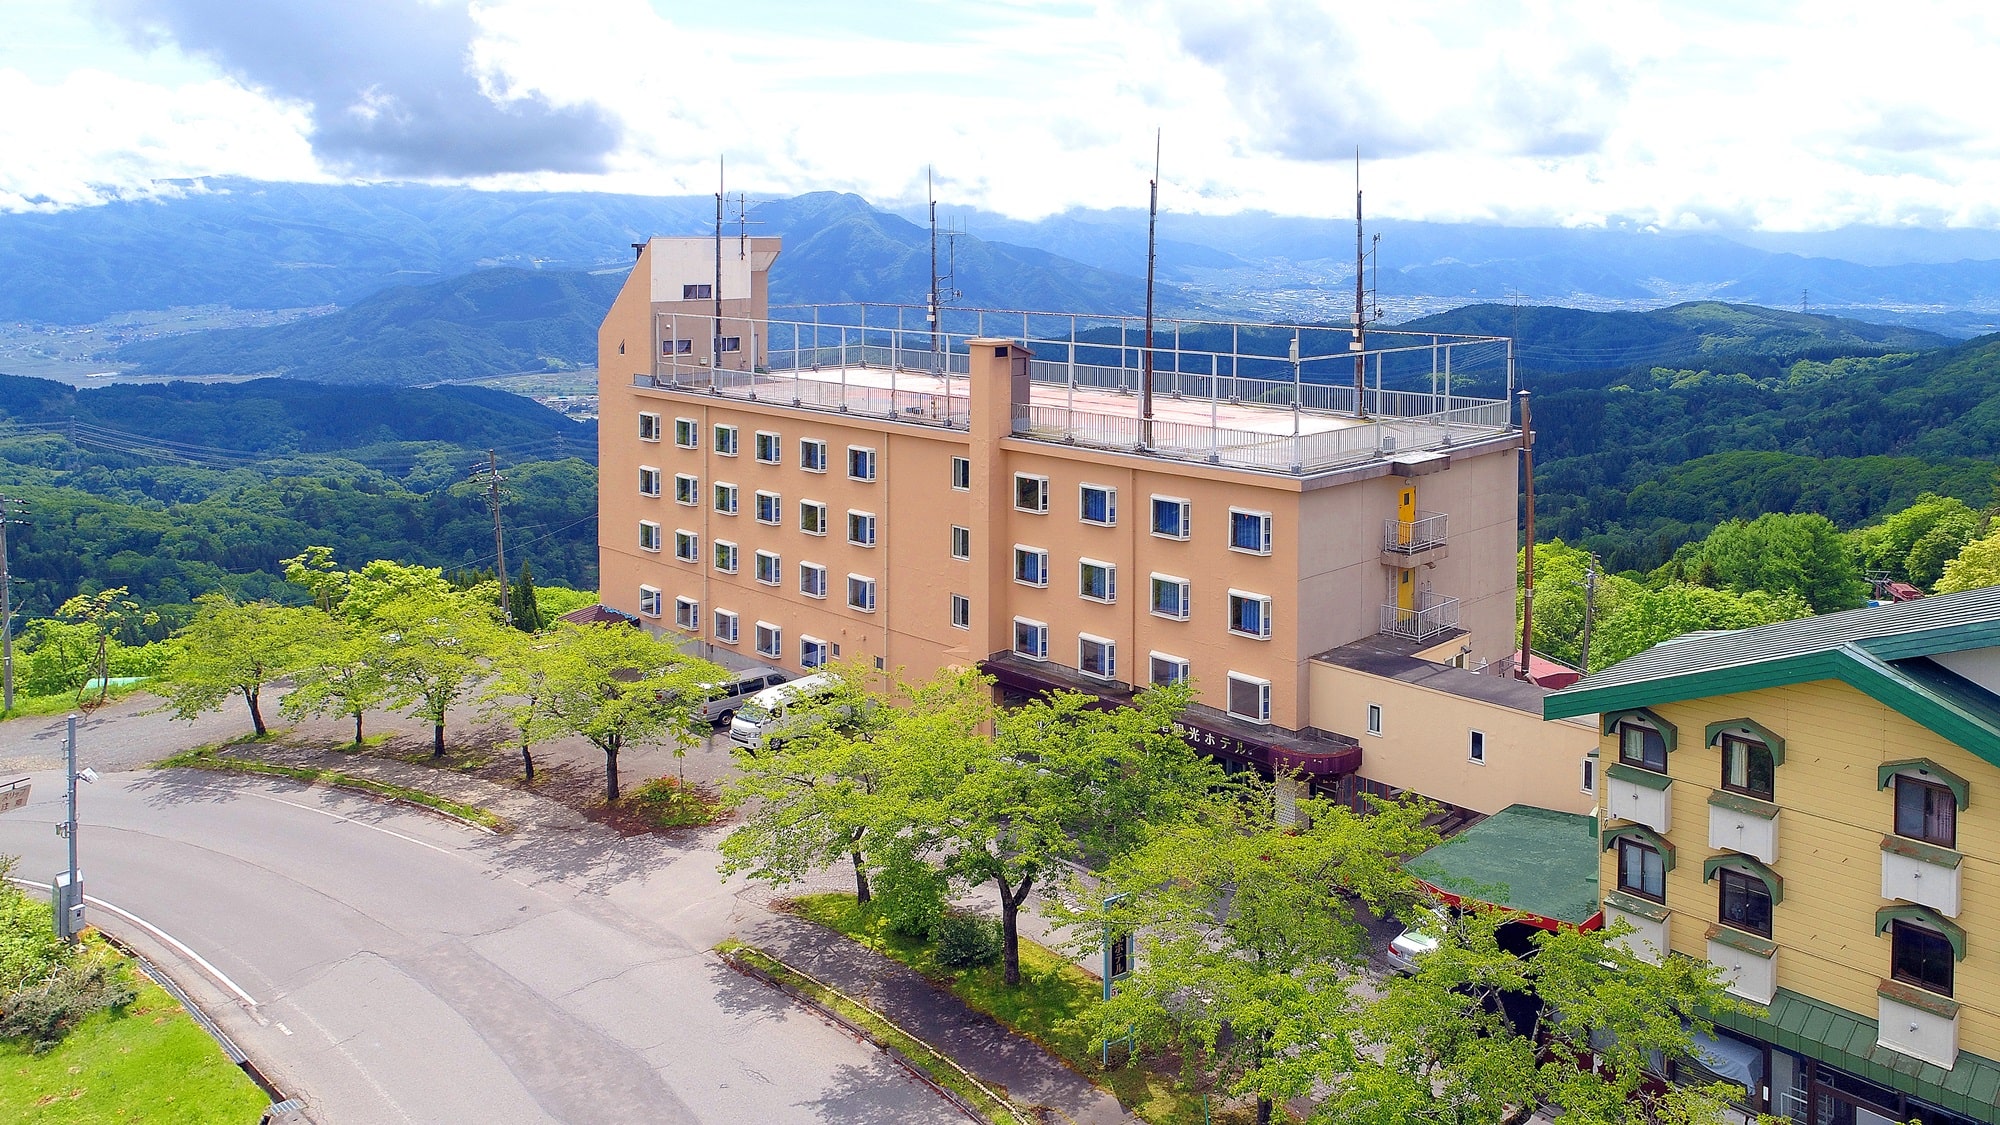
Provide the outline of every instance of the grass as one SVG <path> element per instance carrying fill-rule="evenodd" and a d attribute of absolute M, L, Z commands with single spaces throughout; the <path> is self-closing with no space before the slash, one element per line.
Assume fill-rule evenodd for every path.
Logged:
<path fill-rule="evenodd" d="M 80 706 L 76 693 L 71 690 L 43 696 L 27 696 L 16 694 L 14 707 L 0 712 L 0 719 L 63 714 L 74 712 L 80 713 L 98 704 L 98 692 L 92 691 Z M 148 690 L 145 684 L 112 685 L 108 698 L 113 701 Z"/>
<path fill-rule="evenodd" d="M 792 899 L 793 912 L 906 965 L 945 988 L 974 1009 L 989 1014 L 1014 1031 L 1035 1040 L 1079 1072 L 1111 1091 L 1129 1110 L 1158 1125 L 1190 1125 L 1204 1120 L 1202 1096 L 1181 1086 L 1174 1077 L 1137 1064 L 1103 1069 L 1095 1014 L 1102 998 L 1102 981 L 1055 952 L 1025 938 L 1020 939 L 1020 986 L 1006 986 L 1000 964 L 962 971 L 940 966 L 930 942 L 896 933 L 873 904 L 861 904 L 849 893 L 822 893 Z M 1228 1120 L 1218 1108 L 1213 1120 Z"/>
<path fill-rule="evenodd" d="M 705 826 L 715 823 L 719 812 L 718 805 L 695 787 L 686 785 L 673 778 L 660 777 L 643 783 L 624 795 L 623 802 L 626 807 L 657 827 L 670 828 Z"/>
<path fill-rule="evenodd" d="M 157 1123 L 255 1122 L 270 1100 L 241 1069 L 230 1063 L 214 1040 L 166 993 L 127 964 L 122 969 L 134 979 L 137 1001 L 121 1010 L 100 1011 L 84 1019 L 61 1043 L 40 1056 L 18 1041 L 0 1043 L 0 1106 L 11 1107 L 7 1120 L 38 1125 L 78 1125 L 138 1121 Z"/>
<path fill-rule="evenodd" d="M 505 819 L 482 807 L 455 801 L 410 787 L 357 776 L 337 771 L 285 765 L 247 758 L 222 757 L 205 748 L 183 752 L 155 763 L 155 768 L 191 768 L 255 773 L 364 792 L 417 804 L 494 831 L 506 831 L 511 827 Z"/>

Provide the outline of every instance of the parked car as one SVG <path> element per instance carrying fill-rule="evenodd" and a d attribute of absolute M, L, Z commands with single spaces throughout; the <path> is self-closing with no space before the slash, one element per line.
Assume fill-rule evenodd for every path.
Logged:
<path fill-rule="evenodd" d="M 1387 952 L 1387 959 L 1394 970 L 1408 974 L 1416 972 L 1418 959 L 1439 947 L 1446 927 L 1445 915 L 1437 912 L 1432 912 L 1413 925 L 1407 928 L 1390 941 Z"/>
<path fill-rule="evenodd" d="M 839 680 L 830 673 L 816 673 L 773 687 L 768 687 L 743 702 L 730 723 L 729 732 L 733 743 L 756 750 L 782 742 L 787 734 L 795 729 L 801 718 L 797 712 L 799 705 L 825 696 L 838 688 Z"/>
<path fill-rule="evenodd" d="M 768 688 L 784 684 L 792 679 L 790 674 L 776 669 L 755 668 L 733 674 L 727 681 L 700 685 L 705 697 L 698 710 L 701 717 L 712 725 L 727 726 L 745 702 Z"/>

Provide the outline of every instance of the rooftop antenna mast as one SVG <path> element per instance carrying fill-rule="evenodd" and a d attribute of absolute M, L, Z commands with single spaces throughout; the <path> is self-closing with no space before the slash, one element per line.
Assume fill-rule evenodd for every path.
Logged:
<path fill-rule="evenodd" d="M 718 189 L 715 195 L 716 206 L 714 231 L 715 269 L 712 293 L 713 305 L 713 320 L 709 358 L 712 373 L 719 368 L 723 326 L 722 241 L 724 214 L 726 171 L 726 156 L 718 156 Z"/>
<path fill-rule="evenodd" d="M 931 167 L 927 166 L 926 174 L 930 237 L 930 268 L 931 280 L 927 318 L 931 336 L 931 348 L 934 356 L 940 352 L 941 310 L 943 304 L 956 301 L 962 294 L 950 284 L 955 280 L 955 243 L 962 231 L 948 225 L 942 232 L 939 227 Z M 945 237 L 948 260 L 946 272 L 941 275 L 938 270 L 938 243 L 940 232 Z M 940 374 L 945 374 L 941 363 L 938 367 Z"/>
<path fill-rule="evenodd" d="M 1149 185 L 1149 212 L 1144 343 L 1140 383 L 1141 407 L 1140 448 L 1149 450 L 1153 444 L 1153 382 L 1157 206 L 1161 143 L 1161 131 L 1156 128 L 1156 154 L 1155 173 Z"/>
<path fill-rule="evenodd" d="M 1363 226 L 1362 195 L 1360 176 L 1360 150 L 1357 145 L 1355 158 L 1356 248 L 1355 302 L 1350 349 L 1354 355 L 1354 380 L 1355 414 L 1357 418 L 1367 418 L 1365 402 L 1366 363 L 1364 353 L 1364 328 L 1367 317 L 1367 304 L 1365 290 L 1366 253 Z"/>

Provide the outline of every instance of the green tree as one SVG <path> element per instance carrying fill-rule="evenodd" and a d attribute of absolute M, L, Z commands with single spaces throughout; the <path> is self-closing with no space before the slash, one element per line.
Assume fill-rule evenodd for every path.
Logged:
<path fill-rule="evenodd" d="M 87 595 L 79 594 L 68 599 L 56 611 L 56 619 L 62 623 L 82 627 L 89 656 L 88 672 L 77 689 L 77 704 L 84 707 L 90 682 L 99 684 L 98 700 L 88 706 L 101 705 L 109 696 L 110 650 L 121 630 L 148 628 L 159 620 L 157 613 L 146 610 L 127 596 L 128 587 L 118 586 Z"/>
<path fill-rule="evenodd" d="M 1593 670 L 1607 667 L 1658 643 L 1693 631 L 1743 628 L 1809 616 L 1812 609 L 1800 598 L 1793 594 L 1772 595 L 1759 590 L 1741 594 L 1680 583 L 1671 583 L 1660 590 L 1640 590 L 1626 598 L 1618 611 L 1599 626 L 1593 638 L 1590 665 Z"/>
<path fill-rule="evenodd" d="M 534 782 L 535 772 L 532 745 L 562 732 L 561 724 L 547 709 L 548 677 L 547 663 L 534 651 L 539 647 L 561 644 L 562 640 L 554 637 L 508 636 L 503 635 L 493 656 L 495 673 L 480 696 L 489 711 L 503 717 L 520 737 L 524 781 Z"/>
<path fill-rule="evenodd" d="M 514 626 L 523 632 L 534 633 L 541 631 L 546 625 L 540 609 L 531 565 L 524 561 L 521 567 L 517 581 L 510 586 L 509 595 L 510 612 Z"/>
<path fill-rule="evenodd" d="M 267 601 L 238 603 L 226 594 L 216 593 L 199 596 L 195 616 L 172 640 L 173 656 L 159 687 L 174 717 L 191 721 L 199 714 L 216 708 L 231 695 L 240 695 L 247 705 L 256 737 L 268 734 L 261 708 L 261 690 L 264 683 L 322 659 L 317 635 L 305 615 L 318 611 L 279 606 Z"/>
<path fill-rule="evenodd" d="M 305 649 L 313 655 L 293 671 L 293 685 L 280 702 L 283 712 L 294 718 L 333 714 L 353 717 L 355 746 L 363 742 L 363 722 L 366 711 L 384 705 L 390 690 L 383 669 L 387 643 L 371 623 L 308 610 Z"/>
<path fill-rule="evenodd" d="M 1826 517 L 1816 514 L 1789 514 L 1768 512 L 1750 521 L 1731 520 L 1716 527 L 1702 543 L 1696 564 L 1712 569 L 1714 584 L 1741 594 L 1759 590 L 1772 595 L 1795 594 L 1819 614 L 1861 605 L 1868 593 L 1836 527 Z"/>
<path fill-rule="evenodd" d="M 1945 565 L 1942 575 L 1935 585 L 1935 593 L 1950 593 L 2000 584 L 2000 528 L 1990 534 L 1967 543 L 1954 558 Z"/>
<path fill-rule="evenodd" d="M 1982 516 L 1960 500 L 1925 492 L 1909 506 L 1884 518 L 1881 523 L 1849 533 L 1850 546 L 1862 570 L 1883 573 L 1929 590 L 1942 574 L 1944 565 L 1980 533 Z"/>
<path fill-rule="evenodd" d="M 1586 567 L 1594 564 L 1590 553 L 1558 539 L 1536 545 L 1536 580 L 1531 644 L 1535 652 L 1580 669 L 1584 667 L 1583 638 L 1586 613 Z M 1598 564 L 1592 599 L 1592 627 L 1617 611 L 1631 594 L 1641 587 L 1625 577 L 1605 573 Z M 1518 593 L 1525 570 L 1525 548 L 1517 556 L 1517 600 L 1514 638 L 1519 638 L 1522 600 Z"/>
<path fill-rule="evenodd" d="M 461 700 L 485 673 L 488 654 L 496 648 L 501 626 L 494 620 L 495 603 L 473 591 L 458 591 L 417 582 L 370 605 L 360 626 L 376 630 L 388 704 L 396 708 L 410 708 L 415 716 L 430 721 L 433 727 L 432 758 L 441 758 L 445 752 L 445 726 L 450 707 Z M 352 604 L 365 587 L 358 579 L 343 606 Z M 438 574 L 433 568 L 404 568 Z"/>
<path fill-rule="evenodd" d="M 623 748 L 669 738 L 681 746 L 704 737 L 709 727 L 698 711 L 703 695 L 701 685 L 721 680 L 728 674 L 715 664 L 683 654 L 669 641 L 624 625 L 583 625 L 561 623 L 543 635 L 549 643 L 528 646 L 518 658 L 542 672 L 541 699 L 555 730 L 583 736 L 605 755 L 607 801 L 619 800 L 618 758 Z"/>

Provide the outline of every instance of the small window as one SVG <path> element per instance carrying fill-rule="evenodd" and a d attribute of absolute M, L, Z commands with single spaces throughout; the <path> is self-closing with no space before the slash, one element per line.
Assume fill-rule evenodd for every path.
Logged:
<path fill-rule="evenodd" d="M 1901 919 L 1890 922 L 1892 945 L 1892 979 L 1948 997 L 1954 993 L 1955 952 L 1946 934 Z"/>
<path fill-rule="evenodd" d="M 757 581 L 764 584 L 775 586 L 780 584 L 782 571 L 780 555 L 762 550 L 755 552 L 755 576 Z"/>
<path fill-rule="evenodd" d="M 1383 733 L 1383 709 L 1379 704 L 1367 704 L 1367 710 L 1366 733 L 1379 736 Z"/>
<path fill-rule="evenodd" d="M 1190 613 L 1191 584 L 1188 579 L 1155 573 L 1151 577 L 1151 612 L 1155 615 L 1176 620 L 1188 620 Z"/>
<path fill-rule="evenodd" d="M 1774 801 L 1774 757 L 1765 742 L 1724 733 L 1719 740 L 1722 753 L 1722 788 L 1766 801 Z"/>
<path fill-rule="evenodd" d="M 865 612 L 874 612 L 876 605 L 876 583 L 873 578 L 849 574 L 848 579 L 848 607 Z"/>
<path fill-rule="evenodd" d="M 1016 545 L 1014 549 L 1014 580 L 1018 583 L 1031 586 L 1046 587 L 1048 583 L 1048 552 L 1044 549 Z"/>
<path fill-rule="evenodd" d="M 758 490 L 755 495 L 756 507 L 756 520 L 761 523 L 778 526 L 782 521 L 782 503 L 780 494 Z"/>
<path fill-rule="evenodd" d="M 662 417 L 659 413 L 643 412 L 638 415 L 639 440 L 650 442 L 657 442 L 661 440 Z"/>
<path fill-rule="evenodd" d="M 1270 722 L 1271 702 L 1271 682 L 1261 678 L 1247 676 L 1233 671 L 1228 674 L 1228 710 L 1231 715 L 1259 723 Z"/>
<path fill-rule="evenodd" d="M 1046 623 L 1015 617 L 1013 651 L 1017 654 L 1035 660 L 1045 660 L 1047 655 L 1047 627 Z"/>
<path fill-rule="evenodd" d="M 699 603 L 694 599 L 678 596 L 675 600 L 675 623 L 677 627 L 689 630 L 698 630 L 700 621 Z"/>
<path fill-rule="evenodd" d="M 1116 489 L 1106 486 L 1086 484 L 1080 486 L 1080 518 L 1082 522 L 1107 526 L 1116 525 L 1117 519 Z"/>
<path fill-rule="evenodd" d="M 782 657 L 782 631 L 776 624 L 760 621 L 755 624 L 755 648 L 760 655 L 775 659 Z"/>
<path fill-rule="evenodd" d="M 802 594 L 817 599 L 824 599 L 827 595 L 827 571 L 823 565 L 806 562 L 799 565 L 799 589 Z"/>
<path fill-rule="evenodd" d="M 739 494 L 737 485 L 729 483 L 719 482 L 714 485 L 713 494 L 713 508 L 717 513 L 733 515 L 738 511 Z"/>
<path fill-rule="evenodd" d="M 661 551 L 661 527 L 658 523 L 650 521 L 640 521 L 638 541 L 640 549 L 647 551 L 656 552 Z"/>
<path fill-rule="evenodd" d="M 951 529 L 951 552 L 954 559 L 965 560 L 970 558 L 971 550 L 971 533 L 969 528 L 955 525 Z"/>
<path fill-rule="evenodd" d="M 712 285 L 709 283 L 683 284 L 683 300 L 711 300 L 713 295 Z"/>
<path fill-rule="evenodd" d="M 1661 731 L 1649 724 L 1630 719 L 1620 720 L 1617 726 L 1620 761 L 1624 764 L 1659 773 L 1667 773 L 1667 754 L 1665 740 Z"/>
<path fill-rule="evenodd" d="M 687 355 L 692 353 L 692 339 L 661 339 L 661 356 L 678 355 Z"/>
<path fill-rule="evenodd" d="M 1271 513 L 1230 508 L 1230 535 L 1229 546 L 1231 550 L 1259 554 L 1269 554 L 1271 550 L 1271 534 L 1272 518 Z"/>
<path fill-rule="evenodd" d="M 1596 790 L 1596 772 L 1597 762 L 1594 758 L 1586 757 L 1581 764 L 1581 791 L 1588 794 L 1594 794 Z"/>
<path fill-rule="evenodd" d="M 848 514 L 848 541 L 852 544 L 872 548 L 876 543 L 876 518 L 874 514 L 850 510 Z"/>
<path fill-rule="evenodd" d="M 1079 659 L 1078 668 L 1086 675 L 1107 680 L 1116 678 L 1115 644 L 1112 640 L 1083 633 L 1079 638 Z"/>
<path fill-rule="evenodd" d="M 759 430 L 754 436 L 755 444 L 755 459 L 761 463 L 778 464 L 782 462 L 782 447 L 780 434 Z"/>
<path fill-rule="evenodd" d="M 951 473 L 951 486 L 954 490 L 963 491 L 969 491 L 971 486 L 970 477 L 970 462 L 968 458 L 954 456 L 952 460 Z"/>
<path fill-rule="evenodd" d="M 1771 934 L 1772 914 L 1772 900 L 1770 890 L 1763 880 L 1751 874 L 1723 866 L 1716 871 L 1719 888 L 1719 919 L 1727 925 L 1768 938 Z"/>
<path fill-rule="evenodd" d="M 699 502 L 699 478 L 695 476 L 686 474 L 675 474 L 675 498 L 677 503 L 688 506 L 696 506 Z"/>
<path fill-rule="evenodd" d="M 1156 652 L 1150 654 L 1150 672 L 1149 683 L 1156 685 L 1170 685 L 1184 682 L 1189 679 L 1190 663 L 1187 658 Z"/>
<path fill-rule="evenodd" d="M 1081 559 L 1079 573 L 1079 596 L 1088 600 L 1108 603 L 1116 601 L 1116 579 L 1115 566 L 1111 563 L 1089 559 Z"/>
<path fill-rule="evenodd" d="M 732 611 L 719 609 L 714 612 L 714 636 L 719 643 L 736 644 L 739 637 L 739 621 L 738 614 Z"/>
<path fill-rule="evenodd" d="M 851 479 L 863 481 L 874 481 L 876 477 L 876 450 L 872 448 L 849 446 L 848 451 L 848 474 Z"/>
<path fill-rule="evenodd" d="M 1617 840 L 1618 854 L 1618 890 L 1656 902 L 1664 902 L 1664 858 L 1656 848 L 1628 837 L 1622 837 Z"/>
<path fill-rule="evenodd" d="M 822 666 L 829 660 L 829 644 L 824 640 L 807 635 L 801 637 L 800 652 L 800 662 L 802 667 L 811 670 Z"/>
<path fill-rule="evenodd" d="M 1231 590 L 1229 594 L 1229 630 L 1239 635 L 1263 639 L 1271 637 L 1271 597 L 1264 595 Z"/>
<path fill-rule="evenodd" d="M 1472 763 L 1484 764 L 1486 760 L 1486 753 L 1485 734 L 1480 731 L 1474 730 L 1469 732 L 1469 743 L 1468 758 Z"/>
<path fill-rule="evenodd" d="M 642 496 L 657 497 L 661 495 L 661 473 L 658 468 L 647 466 L 641 466 L 639 470 L 639 491 Z"/>
<path fill-rule="evenodd" d="M 965 595 L 953 594 L 951 598 L 951 623 L 954 628 L 969 629 L 970 625 L 970 601 Z"/>
<path fill-rule="evenodd" d="M 1014 477 L 1015 492 L 1014 507 L 1020 511 L 1045 514 L 1049 509 L 1049 482 L 1047 477 L 1017 473 Z"/>
<path fill-rule="evenodd" d="M 1152 535 L 1184 541 L 1190 537 L 1191 503 L 1188 499 L 1160 496 L 1152 496 Z"/>
<path fill-rule="evenodd" d="M 1956 848 L 1955 826 L 1957 806 L 1954 794 L 1945 786 L 1899 773 L 1895 778 L 1895 834 L 1949 848 Z"/>
<path fill-rule="evenodd" d="M 693 449 L 698 447 L 699 424 L 696 419 L 681 417 L 674 420 L 675 445 L 682 448 Z"/>
<path fill-rule="evenodd" d="M 674 535 L 674 554 L 676 559 L 687 562 L 694 562 L 698 560 L 699 552 L 699 535 L 694 531 L 686 529 L 677 529 Z"/>
<path fill-rule="evenodd" d="M 826 536 L 828 528 L 828 512 L 826 503 L 809 500 L 800 502 L 800 530 L 808 535 Z"/>
<path fill-rule="evenodd" d="M 724 456 L 736 456 L 738 452 L 738 426 L 717 424 L 714 428 L 714 447 L 716 454 Z"/>
<path fill-rule="evenodd" d="M 644 616 L 651 617 L 660 617 L 661 611 L 662 591 L 655 587 L 642 585 L 640 588 L 639 613 Z"/>
<path fill-rule="evenodd" d="M 823 473 L 827 471 L 827 442 L 819 439 L 801 439 L 799 445 L 800 467 L 805 471 Z"/>
<path fill-rule="evenodd" d="M 722 573 L 733 574 L 738 572 L 739 554 L 738 544 L 717 539 L 714 543 L 714 564 L 717 571 Z"/>
<path fill-rule="evenodd" d="M 717 338 L 717 353 L 733 353 L 741 350 L 741 340 L 739 336 L 723 336 Z"/>

